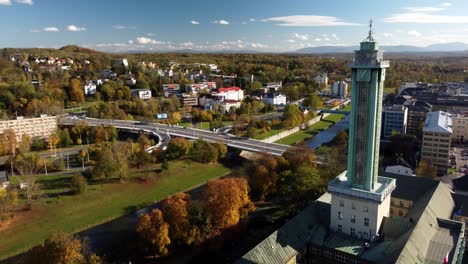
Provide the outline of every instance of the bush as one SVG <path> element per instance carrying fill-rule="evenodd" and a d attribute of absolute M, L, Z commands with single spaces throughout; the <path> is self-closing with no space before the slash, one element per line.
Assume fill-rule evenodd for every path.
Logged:
<path fill-rule="evenodd" d="M 87 181 L 85 177 L 84 177 L 80 174 L 76 174 L 72 177 L 71 184 L 71 189 L 74 194 L 81 194 L 87 191 Z"/>

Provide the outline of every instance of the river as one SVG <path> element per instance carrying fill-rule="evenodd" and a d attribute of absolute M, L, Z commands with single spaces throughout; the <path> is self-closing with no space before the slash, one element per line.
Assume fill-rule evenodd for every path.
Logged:
<path fill-rule="evenodd" d="M 339 132 L 349 129 L 349 115 L 344 118 L 335 124 L 331 126 L 327 129 L 321 132 L 316 135 L 311 139 L 306 141 L 306 145 L 310 148 L 312 149 L 316 149 L 321 146 L 321 145 L 329 142 L 334 139 Z"/>

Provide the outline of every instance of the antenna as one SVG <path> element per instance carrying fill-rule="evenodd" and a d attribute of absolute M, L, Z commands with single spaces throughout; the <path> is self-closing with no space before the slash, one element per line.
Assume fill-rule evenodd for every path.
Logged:
<path fill-rule="evenodd" d="M 374 20 L 370 19 L 369 24 L 369 30 L 368 37 L 363 41 L 374 42 L 374 40 L 372 35 L 373 31 L 372 28 L 373 21 Z"/>

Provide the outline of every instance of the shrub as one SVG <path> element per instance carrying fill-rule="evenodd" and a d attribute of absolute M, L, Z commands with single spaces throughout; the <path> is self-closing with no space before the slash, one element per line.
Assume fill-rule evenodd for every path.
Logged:
<path fill-rule="evenodd" d="M 74 175 L 71 180 L 71 189 L 74 194 L 81 194 L 87 191 L 87 182 L 86 178 L 82 176 L 83 175 L 77 173 L 77 174 Z"/>

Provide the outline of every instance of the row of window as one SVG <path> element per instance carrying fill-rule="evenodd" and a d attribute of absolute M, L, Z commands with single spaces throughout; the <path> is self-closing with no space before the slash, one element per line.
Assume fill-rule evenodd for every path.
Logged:
<path fill-rule="evenodd" d="M 355 203 L 351 203 L 351 207 L 353 210 L 357 210 L 357 205 Z M 346 206 L 345 205 L 343 200 L 340 200 L 339 202 L 339 206 L 342 207 Z M 368 208 L 367 206 L 363 206 L 362 208 L 363 212 L 368 212 Z"/>
<path fill-rule="evenodd" d="M 356 215 L 352 215 L 350 220 L 352 224 L 353 223 L 356 223 Z M 364 218 L 364 226 L 369 226 L 369 218 Z M 338 214 L 338 218 L 339 220 L 343 220 L 343 215 L 341 211 L 339 211 Z"/>
<path fill-rule="evenodd" d="M 350 230 L 350 235 L 352 236 L 356 236 L 356 231 L 354 227 L 351 227 Z M 368 234 L 367 232 L 364 232 L 360 233 L 362 238 L 368 238 Z M 338 225 L 337 227 L 337 231 L 339 232 L 343 232 L 343 230 L 342 225 Z"/>

